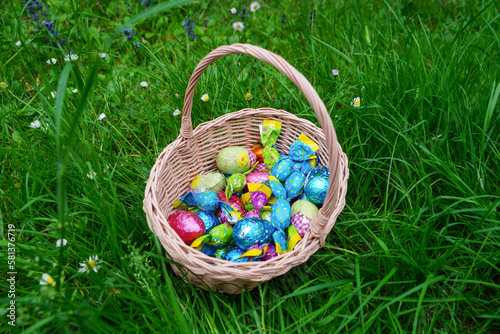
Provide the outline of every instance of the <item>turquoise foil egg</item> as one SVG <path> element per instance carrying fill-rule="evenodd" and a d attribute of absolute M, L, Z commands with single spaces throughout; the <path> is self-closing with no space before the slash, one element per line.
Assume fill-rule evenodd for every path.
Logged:
<path fill-rule="evenodd" d="M 291 209 L 290 205 L 288 201 L 284 199 L 278 199 L 272 207 L 271 218 L 271 224 L 277 229 L 283 229 L 287 228 L 290 224 L 291 213 Z"/>
<path fill-rule="evenodd" d="M 205 192 L 198 194 L 193 194 L 194 201 L 196 202 L 196 206 L 202 210 L 211 211 L 215 211 L 219 206 L 219 199 L 217 196 L 216 192 L 212 191 L 205 191 Z"/>
<path fill-rule="evenodd" d="M 203 253 L 209 256 L 213 256 L 217 250 L 217 248 L 211 245 L 203 245 L 200 250 Z"/>
<path fill-rule="evenodd" d="M 272 234 L 275 230 L 273 226 L 268 222 L 262 219 L 248 217 L 250 218 L 244 218 L 237 222 L 233 229 L 233 239 L 236 245 L 237 246 L 242 249 L 247 250 L 254 245 L 261 245 L 268 242 L 271 238 Z"/>
<path fill-rule="evenodd" d="M 238 258 L 242 255 L 247 251 L 239 248 L 234 248 L 230 250 L 229 250 L 225 256 L 224 259 L 228 261 L 235 262 L 253 262 L 260 261 L 260 259 L 248 257 Z"/>
<path fill-rule="evenodd" d="M 280 254 L 287 251 L 287 240 L 285 232 L 281 229 L 277 229 L 273 234 L 272 237 L 275 244 L 275 247 L 278 254 Z"/>
<path fill-rule="evenodd" d="M 202 219 L 204 223 L 206 228 L 206 232 L 205 233 L 207 234 L 216 226 L 220 224 L 219 220 L 215 214 L 211 212 L 202 210 L 196 211 L 196 215 Z"/>
<path fill-rule="evenodd" d="M 329 178 L 324 174 L 313 178 L 309 178 L 305 187 L 305 193 L 309 201 L 317 205 L 321 205 L 324 201 L 329 187 Z"/>
<path fill-rule="evenodd" d="M 299 196 L 303 193 L 304 189 L 305 176 L 302 173 L 298 172 L 293 172 L 287 179 L 285 183 L 285 189 L 287 193 L 287 198 L 289 199 L 293 199 Z"/>
<path fill-rule="evenodd" d="M 330 174 L 328 168 L 324 166 L 317 166 L 311 171 L 307 177 L 309 179 L 317 177 L 323 175 L 327 177 L 329 177 Z"/>
<path fill-rule="evenodd" d="M 286 199 L 287 197 L 287 193 L 285 189 L 282 184 L 278 181 L 274 180 L 269 180 L 269 184 L 273 194 L 276 198 L 281 199 Z"/>
<path fill-rule="evenodd" d="M 291 167 L 293 162 L 290 158 L 286 157 L 285 158 L 281 157 L 281 158 L 272 169 L 270 173 L 270 175 L 274 176 L 275 177 L 280 181 L 285 181 L 289 176 L 292 172 Z"/>

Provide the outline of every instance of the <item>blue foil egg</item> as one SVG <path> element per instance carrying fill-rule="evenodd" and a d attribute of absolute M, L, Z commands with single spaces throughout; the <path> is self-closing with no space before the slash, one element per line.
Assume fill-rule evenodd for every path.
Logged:
<path fill-rule="evenodd" d="M 311 171 L 307 177 L 309 179 L 310 179 L 323 175 L 327 177 L 329 177 L 330 174 L 328 168 L 324 166 L 317 166 Z"/>
<path fill-rule="evenodd" d="M 298 172 L 293 172 L 287 179 L 285 183 L 285 189 L 287 193 L 287 198 L 289 199 L 293 199 L 297 197 L 303 193 L 304 189 L 305 176 L 302 173 Z"/>
<path fill-rule="evenodd" d="M 292 164 L 292 160 L 290 158 L 286 157 L 285 158 L 281 157 L 280 159 L 272 169 L 270 173 L 270 175 L 274 176 L 275 177 L 280 181 L 285 181 L 289 176 L 292 172 L 291 168 Z"/>
<path fill-rule="evenodd" d="M 272 207 L 271 218 L 271 224 L 277 229 L 284 229 L 290 225 L 291 212 L 291 208 L 289 202 L 284 199 L 278 199 Z"/>
<path fill-rule="evenodd" d="M 214 213 L 202 210 L 200 210 L 195 213 L 203 220 L 206 228 L 206 234 L 207 234 L 216 226 L 220 224 L 219 220 L 215 214 Z"/>
<path fill-rule="evenodd" d="M 203 245 L 200 250 L 203 253 L 209 256 L 213 256 L 217 250 L 217 248 L 211 245 Z"/>
<path fill-rule="evenodd" d="M 269 186 L 274 196 L 275 197 L 279 199 L 281 198 L 283 199 L 287 198 L 287 193 L 285 189 L 282 184 L 278 180 L 271 176 L 269 180 Z"/>
<path fill-rule="evenodd" d="M 211 211 L 215 211 L 219 206 L 219 201 L 220 201 L 215 191 L 205 191 L 205 192 L 198 194 L 193 194 L 194 201 L 196 202 L 196 206 L 202 210 Z"/>
<path fill-rule="evenodd" d="M 307 176 L 314 168 L 309 160 L 307 160 L 303 162 L 300 171 L 303 175 Z"/>
<path fill-rule="evenodd" d="M 276 251 L 279 255 L 287 251 L 287 238 L 285 233 L 282 229 L 278 229 L 273 233 L 272 237 L 275 244 Z"/>
<path fill-rule="evenodd" d="M 306 195 L 307 194 L 303 193 L 298 197 L 297 196 L 296 200 L 309 200 Z"/>
<path fill-rule="evenodd" d="M 313 178 L 309 178 L 305 187 L 305 193 L 309 201 L 317 205 L 321 205 L 324 201 L 329 187 L 329 178 L 324 174 Z"/>
<path fill-rule="evenodd" d="M 225 258 L 227 254 L 230 250 L 232 248 L 228 247 L 223 247 L 225 248 L 216 249 L 216 250 L 214 254 L 214 258 L 215 257 L 219 259 L 225 259 Z"/>
<path fill-rule="evenodd" d="M 250 258 L 248 257 L 238 258 L 242 255 L 247 251 L 239 248 L 234 248 L 230 250 L 229 250 L 225 256 L 224 259 L 228 261 L 235 262 L 253 262 L 260 261 L 260 259 L 256 259 L 256 258 L 250 260 Z"/>
<path fill-rule="evenodd" d="M 254 245 L 261 245 L 267 242 L 271 239 L 271 236 L 274 231 L 274 227 L 268 222 L 262 219 L 248 217 L 250 218 L 244 218 L 237 222 L 233 229 L 233 239 L 236 245 L 237 246 L 242 249 L 247 250 Z"/>

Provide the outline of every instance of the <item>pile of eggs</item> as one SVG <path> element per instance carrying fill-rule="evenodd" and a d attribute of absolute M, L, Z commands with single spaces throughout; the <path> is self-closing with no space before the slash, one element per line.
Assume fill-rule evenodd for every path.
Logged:
<path fill-rule="evenodd" d="M 237 146 L 226 147 L 218 152 L 216 159 L 217 166 L 220 171 L 197 176 L 193 181 L 189 190 L 173 207 L 182 209 L 168 216 L 168 223 L 185 243 L 209 256 L 236 262 L 266 261 L 292 250 L 304 236 L 312 219 L 316 216 L 327 194 L 329 183 L 329 170 L 323 166 L 316 166 L 316 159 L 310 159 L 299 161 L 293 159 L 292 148 L 289 156 L 279 153 L 275 147 L 263 147 L 256 144 L 252 150 Z"/>

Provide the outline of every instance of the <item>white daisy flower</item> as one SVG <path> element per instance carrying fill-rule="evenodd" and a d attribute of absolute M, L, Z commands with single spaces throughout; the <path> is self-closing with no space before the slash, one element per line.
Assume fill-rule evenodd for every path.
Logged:
<path fill-rule="evenodd" d="M 75 61 L 79 58 L 78 55 L 74 54 L 71 51 L 70 54 L 66 55 L 64 59 L 66 61 Z"/>
<path fill-rule="evenodd" d="M 41 122 L 38 120 L 36 120 L 30 123 L 30 127 L 36 129 L 41 127 Z"/>
<path fill-rule="evenodd" d="M 255 1 L 250 4 L 250 8 L 251 12 L 255 12 L 261 7 L 259 2 Z"/>
<path fill-rule="evenodd" d="M 56 95 L 56 93 L 57 92 L 53 91 L 51 93 L 52 98 L 55 99 Z"/>
<path fill-rule="evenodd" d="M 56 242 L 56 247 L 63 247 L 67 244 L 67 240 L 65 239 L 58 239 Z"/>
<path fill-rule="evenodd" d="M 100 53 L 97 55 L 101 58 L 105 58 L 107 54 L 105 53 Z"/>
<path fill-rule="evenodd" d="M 232 14 L 236 14 L 237 13 L 237 9 L 233 7 L 233 8 L 230 9 L 230 11 Z"/>
<path fill-rule="evenodd" d="M 360 101 L 361 103 L 360 97 L 356 97 L 351 103 L 351 106 L 356 107 L 360 107 Z"/>
<path fill-rule="evenodd" d="M 148 83 L 144 81 L 142 82 L 140 82 L 140 86 L 143 87 L 147 88 L 148 87 Z"/>
<path fill-rule="evenodd" d="M 80 263 L 78 264 L 82 267 L 77 271 L 80 273 L 84 273 L 85 271 L 88 275 L 92 269 L 96 274 L 97 272 L 101 267 L 102 266 L 98 265 L 100 262 L 97 255 L 94 255 L 89 257 L 89 259 L 85 262 Z"/>
<path fill-rule="evenodd" d="M 209 101 L 209 97 L 208 94 L 204 94 L 201 98 L 202 101 L 207 102 Z"/>
<path fill-rule="evenodd" d="M 175 93 L 175 97 L 178 98 L 180 98 L 180 95 L 177 93 Z"/>
<path fill-rule="evenodd" d="M 242 31 L 245 27 L 243 23 L 241 22 L 234 22 L 233 25 L 233 29 L 237 31 Z"/>
<path fill-rule="evenodd" d="M 88 173 L 87 174 L 86 176 L 91 179 L 93 180 L 96 176 L 96 173 L 92 171 Z"/>
<path fill-rule="evenodd" d="M 78 88 L 77 90 L 76 88 L 71 91 L 76 94 L 77 92 L 78 94 Z"/>
<path fill-rule="evenodd" d="M 181 111 L 178 109 L 177 109 L 173 112 L 173 116 L 177 116 L 181 114 Z"/>
<path fill-rule="evenodd" d="M 41 285 L 48 285 L 55 286 L 56 284 L 55 280 L 48 274 L 46 273 L 44 273 L 41 278 L 40 282 L 38 283 Z"/>
<path fill-rule="evenodd" d="M 56 58 L 53 58 L 49 59 L 45 62 L 48 64 L 55 64 L 57 63 L 57 59 Z"/>
<path fill-rule="evenodd" d="M 332 72 L 333 76 L 338 76 L 339 75 L 339 71 L 337 69 L 333 69 Z"/>
<path fill-rule="evenodd" d="M 22 45 L 21 41 L 18 41 L 14 44 L 19 47 Z"/>
<path fill-rule="evenodd" d="M 102 113 L 98 116 L 97 120 L 100 121 L 104 119 L 105 117 L 106 119 L 106 117 L 105 113 Z"/>

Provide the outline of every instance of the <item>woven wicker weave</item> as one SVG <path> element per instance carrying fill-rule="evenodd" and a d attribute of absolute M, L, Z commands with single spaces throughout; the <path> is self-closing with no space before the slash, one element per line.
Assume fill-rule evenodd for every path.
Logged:
<path fill-rule="evenodd" d="M 185 96 L 180 136 L 163 150 L 152 169 L 146 187 L 143 208 L 146 213 L 149 227 L 158 237 L 168 255 L 178 265 L 171 265 L 174 271 L 193 284 L 204 288 L 227 293 L 240 293 L 244 290 L 250 290 L 260 283 L 284 274 L 293 267 L 303 263 L 324 244 L 326 237 L 344 207 L 348 175 L 347 158 L 338 143 L 331 119 L 324 104 L 308 80 L 280 56 L 259 47 L 246 44 L 234 44 L 217 48 L 200 61 L 189 81 Z M 241 146 L 249 148 L 260 137 L 259 126 L 265 118 L 282 122 L 282 129 L 276 145 L 280 152 L 287 153 L 291 145 L 303 132 L 321 146 L 317 153 L 320 164 L 327 166 L 330 171 L 330 187 L 323 205 L 316 217 L 311 221 L 309 230 L 293 251 L 263 262 L 235 263 L 207 256 L 185 244 L 167 222 L 167 217 L 176 210 L 172 205 L 182 195 L 186 193 L 189 185 L 196 175 L 217 170 L 215 159 L 219 150 L 228 146 Z M 195 130 L 192 129 L 191 114 L 193 98 L 195 87 L 201 75 L 208 66 L 220 57 L 233 54 L 247 54 L 274 66 L 289 78 L 302 91 L 315 112 L 322 129 L 307 120 L 301 119 L 285 111 L 268 108 L 240 110 L 199 125 Z"/>

